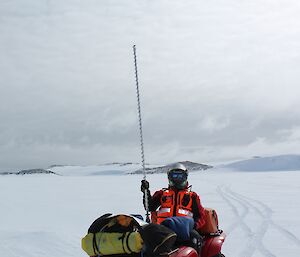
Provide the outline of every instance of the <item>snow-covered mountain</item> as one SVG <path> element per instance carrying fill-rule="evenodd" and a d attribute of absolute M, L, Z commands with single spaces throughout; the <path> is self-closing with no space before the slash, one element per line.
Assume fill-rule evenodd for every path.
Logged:
<path fill-rule="evenodd" d="M 256 156 L 251 159 L 239 161 L 224 165 L 219 166 L 219 167 L 228 169 L 232 170 L 249 171 L 279 171 L 296 170 L 300 170 L 300 155 L 278 155 L 280 156 L 262 157 Z"/>
<path fill-rule="evenodd" d="M 181 161 L 180 163 L 184 164 L 189 171 L 195 171 L 206 170 L 214 167 L 209 165 L 197 163 L 189 161 Z M 146 173 L 149 174 L 163 173 L 167 173 L 167 172 L 173 164 L 167 164 L 167 165 L 156 167 L 149 168 L 151 167 L 146 168 Z M 133 174 L 140 174 L 143 172 L 142 169 L 140 169 L 130 173 Z"/>
<path fill-rule="evenodd" d="M 38 174 L 50 174 L 66 176 L 84 176 L 107 175 L 115 175 L 138 174 L 142 174 L 141 164 L 137 163 L 125 162 L 127 163 L 113 162 L 115 163 L 110 163 L 99 165 L 82 166 L 78 165 L 52 165 L 46 169 L 30 169 L 12 172 L 0 172 L 0 175 L 15 175 Z M 146 174 L 166 173 L 168 171 L 172 164 L 162 165 L 156 165 L 146 164 Z M 184 161 L 180 163 L 182 163 L 187 167 L 189 171 L 193 171 L 206 170 L 212 168 L 213 166 L 188 161 Z"/>
<path fill-rule="evenodd" d="M 65 176 L 86 176 L 107 175 L 125 175 L 129 173 L 129 174 L 139 169 L 141 165 L 137 163 L 110 163 L 106 164 L 96 165 L 83 166 L 77 165 L 79 166 L 71 165 L 54 165 L 48 168 L 54 173 Z M 148 166 L 152 168 L 154 166 L 152 165 L 147 165 L 148 168 Z"/>
<path fill-rule="evenodd" d="M 16 172 L 0 172 L 0 175 L 19 175 L 36 174 L 55 174 L 57 173 L 50 171 L 52 170 L 42 169 L 25 169 L 27 170 L 23 170 Z"/>
<path fill-rule="evenodd" d="M 86 176 L 109 175 L 119 175 L 138 174 L 142 174 L 141 164 L 129 162 L 124 163 L 118 162 L 110 163 L 98 165 L 90 165 L 86 166 L 76 165 L 53 165 L 45 169 L 29 169 L 18 171 L 0 172 L 0 175 L 15 175 L 38 174 L 48 174 L 66 176 Z M 243 160 L 216 166 L 217 169 L 226 169 L 244 171 L 277 171 L 300 170 L 300 155 L 279 155 L 281 156 L 262 157 L 256 156 L 251 159 Z M 146 174 L 153 174 L 166 173 L 172 164 L 161 165 L 155 164 L 146 164 Z M 205 171 L 214 168 L 213 166 L 189 161 L 181 161 L 191 172 L 196 171 Z"/>
<path fill-rule="evenodd" d="M 18 171 L 4 171 L 0 172 L 0 175 L 16 175 L 39 174 L 49 174 L 65 176 L 78 176 L 101 175 L 119 175 L 130 174 L 139 169 L 141 165 L 137 163 L 106 163 L 108 164 L 94 165 L 89 165 L 85 166 L 81 165 L 51 165 L 50 167 L 43 169 L 29 169 Z M 150 168 L 154 167 L 154 165 L 146 165 Z"/>
<path fill-rule="evenodd" d="M 129 163 L 121 163 L 115 162 L 117 163 L 110 163 L 101 165 L 85 166 L 69 166 L 55 165 L 51 166 L 48 170 L 50 170 L 55 173 L 60 175 L 73 176 L 77 176 L 100 175 L 115 175 L 138 174 L 142 174 L 141 164 L 128 162 Z M 149 174 L 162 173 L 166 173 L 172 164 L 162 165 L 146 164 L 146 172 Z M 180 163 L 182 163 L 191 171 L 202 170 L 206 170 L 213 167 L 212 166 L 188 161 L 184 161 Z"/>

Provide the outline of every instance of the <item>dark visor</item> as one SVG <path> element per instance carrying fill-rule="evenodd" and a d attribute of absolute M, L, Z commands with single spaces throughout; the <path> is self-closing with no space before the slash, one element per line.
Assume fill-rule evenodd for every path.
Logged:
<path fill-rule="evenodd" d="M 171 178 L 176 179 L 181 179 L 186 178 L 186 173 L 181 170 L 175 170 L 171 171 L 169 175 L 170 175 Z"/>

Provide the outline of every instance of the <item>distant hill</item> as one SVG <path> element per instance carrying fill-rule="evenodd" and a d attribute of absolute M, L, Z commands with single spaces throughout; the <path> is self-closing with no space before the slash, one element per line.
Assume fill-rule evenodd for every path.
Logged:
<path fill-rule="evenodd" d="M 141 164 L 137 163 L 127 162 L 121 163 L 123 162 L 115 162 L 111 163 L 108 163 L 100 165 L 85 166 L 59 165 L 52 165 L 50 170 L 60 175 L 69 176 L 88 176 L 93 175 L 91 176 L 104 175 L 117 175 L 138 174 L 142 174 Z M 158 165 L 154 165 L 146 164 L 146 173 L 149 174 L 162 173 L 166 173 L 169 168 L 171 164 L 162 166 Z M 188 161 L 184 161 L 180 163 L 182 163 L 191 171 L 202 170 L 206 170 L 213 167 L 208 165 Z"/>
<path fill-rule="evenodd" d="M 141 164 L 129 162 L 116 162 L 112 163 L 109 163 L 98 165 L 78 166 L 74 165 L 53 165 L 45 169 L 30 169 L 15 171 L 0 172 L 0 175 L 18 175 L 41 174 L 50 174 L 66 176 L 86 176 L 111 175 L 142 174 Z M 300 170 L 300 155 L 278 155 L 280 156 L 263 157 L 255 156 L 251 159 L 243 160 L 222 165 L 215 167 L 218 168 L 240 171 L 283 171 Z M 166 173 L 174 163 L 170 164 L 164 165 L 154 165 L 146 164 L 146 174 L 152 174 Z M 214 166 L 188 161 L 182 161 L 181 163 L 185 165 L 189 171 L 202 171 L 211 169 Z"/>
<path fill-rule="evenodd" d="M 195 171 L 206 170 L 212 168 L 213 168 L 213 166 L 187 161 L 186 161 L 179 162 L 183 164 L 184 164 L 189 171 Z M 146 168 L 146 172 L 147 174 L 166 173 L 174 163 L 163 166 L 148 168 Z M 139 169 L 135 171 L 130 173 L 131 174 L 139 174 L 143 173 L 142 169 Z"/>
<path fill-rule="evenodd" d="M 1 172 L 0 175 L 21 175 L 38 174 L 53 174 L 57 175 L 56 173 L 49 170 L 41 169 L 26 169 L 28 170 L 23 170 L 16 172 Z"/>
<path fill-rule="evenodd" d="M 87 176 L 110 175 L 124 175 L 129 174 L 138 169 L 142 166 L 141 165 L 137 163 L 125 162 L 124 163 L 120 162 L 112 162 L 114 163 L 110 163 L 95 165 L 89 165 L 85 166 L 75 165 L 53 165 L 49 167 L 50 170 L 60 175 L 67 176 Z M 146 167 L 153 167 L 153 165 L 146 165 Z"/>
<path fill-rule="evenodd" d="M 263 157 L 255 156 L 254 158 L 246 160 L 239 161 L 224 165 L 220 166 L 222 168 L 244 171 L 281 171 L 300 170 L 300 155 L 281 155 L 277 156 L 267 157 Z"/>
<path fill-rule="evenodd" d="M 0 175 L 16 175 L 39 174 L 52 174 L 66 176 L 87 176 L 110 175 L 117 175 L 138 174 L 142 174 L 141 164 L 137 163 L 125 162 L 124 163 L 118 162 L 108 163 L 100 165 L 90 165 L 86 166 L 72 165 L 52 165 L 46 169 L 30 169 L 13 172 L 0 172 Z M 166 173 L 169 169 L 172 164 L 167 165 L 163 166 L 146 164 L 146 173 L 150 174 L 161 173 Z M 187 167 L 189 171 L 193 171 L 206 170 L 213 167 L 208 165 L 187 161 L 183 161 L 182 163 Z"/>

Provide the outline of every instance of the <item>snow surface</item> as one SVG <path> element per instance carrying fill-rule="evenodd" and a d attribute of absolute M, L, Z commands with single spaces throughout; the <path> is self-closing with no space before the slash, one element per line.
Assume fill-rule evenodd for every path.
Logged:
<path fill-rule="evenodd" d="M 90 224 L 98 217 L 106 212 L 121 213 L 139 213 L 144 214 L 142 203 L 142 195 L 139 190 L 141 175 L 71 176 L 39 175 L 29 175 L 25 176 L 0 176 L 0 257 L 50 257 L 87 256 L 80 248 L 81 239 L 85 234 Z M 218 212 L 221 228 L 228 234 L 223 247 L 223 252 L 227 257 L 298 256 L 300 248 L 300 237 L 298 233 L 300 226 L 299 216 L 300 172 L 296 171 L 250 173 L 252 172 L 224 172 L 215 170 L 192 172 L 189 178 L 194 190 L 200 194 L 203 206 L 215 208 Z M 167 185 L 167 180 L 165 174 L 154 174 L 147 177 L 150 182 L 152 192 Z"/>

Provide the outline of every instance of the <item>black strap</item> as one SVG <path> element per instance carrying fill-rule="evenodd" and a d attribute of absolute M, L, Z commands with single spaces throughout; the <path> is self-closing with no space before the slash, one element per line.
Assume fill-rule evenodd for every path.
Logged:
<path fill-rule="evenodd" d="M 97 254 L 99 253 L 100 254 L 99 248 L 98 248 L 96 240 L 96 233 L 93 233 L 93 249 L 96 255 Z"/>
<path fill-rule="evenodd" d="M 129 242 L 129 236 L 132 234 L 130 233 L 129 232 L 126 238 L 126 245 L 130 253 L 134 252 L 130 249 Z"/>
<path fill-rule="evenodd" d="M 122 241 L 122 247 L 125 254 L 126 252 L 125 245 L 124 244 L 125 234 L 123 234 L 119 239 L 123 240 Z"/>

